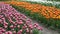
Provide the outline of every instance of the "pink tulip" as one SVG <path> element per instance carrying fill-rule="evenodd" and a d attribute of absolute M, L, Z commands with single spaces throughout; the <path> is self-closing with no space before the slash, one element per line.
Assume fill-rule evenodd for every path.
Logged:
<path fill-rule="evenodd" d="M 38 26 L 39 24 L 38 23 L 34 23 L 34 25 Z"/>
<path fill-rule="evenodd" d="M 20 28 L 20 25 L 17 25 L 18 28 Z"/>
<path fill-rule="evenodd" d="M 9 26 L 4 25 L 4 28 L 7 28 Z"/>
<path fill-rule="evenodd" d="M 16 22 L 19 24 L 23 24 L 23 22 Z"/>
<path fill-rule="evenodd" d="M 13 31 L 13 34 L 16 34 L 16 31 Z"/>
<path fill-rule="evenodd" d="M 20 30 L 16 33 L 18 34 L 22 34 L 22 30 Z"/>
<path fill-rule="evenodd" d="M 29 24 L 29 28 L 32 29 L 33 29 L 32 23 L 30 26 Z"/>
<path fill-rule="evenodd" d="M 27 27 L 26 32 L 29 32 L 29 29 Z"/>
<path fill-rule="evenodd" d="M 4 17 L 2 16 L 4 15 L 0 15 L 0 18 Z"/>
<path fill-rule="evenodd" d="M 33 25 L 35 28 L 39 26 L 39 24 L 38 23 L 34 23 L 34 25 Z"/>
<path fill-rule="evenodd" d="M 34 25 L 34 29 L 35 28 L 38 26 Z"/>
<path fill-rule="evenodd" d="M 6 22 L 4 22 L 4 25 L 8 25 L 8 23 Z"/>
<path fill-rule="evenodd" d="M 5 21 L 5 18 L 2 18 L 3 21 Z"/>
<path fill-rule="evenodd" d="M 0 18 L 0 23 L 1 25 L 2 21 Z"/>
<path fill-rule="evenodd" d="M 12 34 L 12 32 L 11 31 L 7 31 L 7 32 L 4 33 L 6 34 Z"/>
<path fill-rule="evenodd" d="M 5 32 L 7 30 L 3 29 L 2 28 L 2 32 Z"/>
<path fill-rule="evenodd" d="M 42 27 L 38 27 L 37 29 L 39 30 L 43 30 Z"/>
<path fill-rule="evenodd" d="M 21 32 L 24 30 L 21 30 L 23 29 L 19 30 Z"/>
<path fill-rule="evenodd" d="M 11 24 L 10 28 L 14 28 L 13 24 L 12 26 Z"/>
<path fill-rule="evenodd" d="M 16 28 L 16 25 L 14 25 L 14 28 Z"/>
<path fill-rule="evenodd" d="M 25 29 L 28 27 L 26 26 L 21 27 L 24 29 Z"/>
<path fill-rule="evenodd" d="M 22 17 L 22 18 L 26 19 L 27 18 L 24 14 Z"/>

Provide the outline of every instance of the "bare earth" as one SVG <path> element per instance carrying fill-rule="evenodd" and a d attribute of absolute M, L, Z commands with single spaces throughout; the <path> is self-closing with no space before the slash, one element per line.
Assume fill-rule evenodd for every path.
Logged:
<path fill-rule="evenodd" d="M 60 34 L 60 33 L 58 33 L 58 32 L 47 28 L 40 24 L 40 27 L 41 25 L 43 29 L 42 34 L 56 34 Z M 37 21 L 32 21 L 35 22 Z"/>

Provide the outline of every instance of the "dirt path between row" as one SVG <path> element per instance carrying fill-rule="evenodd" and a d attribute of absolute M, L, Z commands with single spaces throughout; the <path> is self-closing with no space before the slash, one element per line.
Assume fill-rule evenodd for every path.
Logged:
<path fill-rule="evenodd" d="M 43 29 L 42 34 L 60 34 L 60 33 L 59 33 L 56 31 L 46 28 L 44 25 L 40 24 L 40 27 L 41 25 Z M 38 21 L 34 21 L 33 19 L 33 23 L 36 22 Z"/>

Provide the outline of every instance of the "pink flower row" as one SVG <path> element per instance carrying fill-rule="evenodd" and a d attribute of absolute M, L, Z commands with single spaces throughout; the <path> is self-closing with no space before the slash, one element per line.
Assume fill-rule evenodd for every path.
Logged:
<path fill-rule="evenodd" d="M 23 14 L 22 14 L 17 11 L 11 6 L 8 4 L 0 3 L 0 25 L 1 23 L 2 27 L 0 27 L 0 34 L 22 34 L 22 33 L 25 29 L 26 33 L 25 31 L 26 34 L 28 33 L 32 34 L 33 29 L 35 29 L 35 28 L 39 30 L 42 30 L 42 27 L 38 26 L 40 25 L 36 23 L 32 24 L 32 20 L 28 18 Z M 18 30 L 17 32 L 15 29 L 16 27 Z M 7 29 L 11 28 L 10 29 L 10 30 Z M 8 20 L 8 21 L 7 22 L 7 20 Z"/>

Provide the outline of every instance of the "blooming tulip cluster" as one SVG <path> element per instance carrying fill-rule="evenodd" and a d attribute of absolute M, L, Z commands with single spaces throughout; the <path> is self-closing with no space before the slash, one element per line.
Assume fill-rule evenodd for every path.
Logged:
<path fill-rule="evenodd" d="M 0 34 L 22 34 L 23 32 L 26 34 L 32 34 L 33 32 L 32 33 L 33 29 L 37 28 L 35 29 L 42 30 L 42 27 L 38 26 L 40 25 L 36 23 L 33 24 L 31 19 L 27 18 L 24 14 L 22 14 L 17 11 L 11 6 L 8 4 L 0 3 Z M 24 31 L 25 31 L 26 32 L 24 32 Z"/>
<path fill-rule="evenodd" d="M 60 19 L 60 9 L 58 9 L 54 7 L 50 7 L 39 4 L 33 4 L 32 2 L 32 4 L 28 2 L 22 2 L 13 1 L 9 2 L 6 2 L 13 5 L 14 5 L 23 7 L 28 10 L 31 10 L 31 13 L 38 13 L 40 15 L 41 13 L 44 17 L 49 18 Z M 33 6 L 34 6 L 34 7 L 33 8 Z"/>

